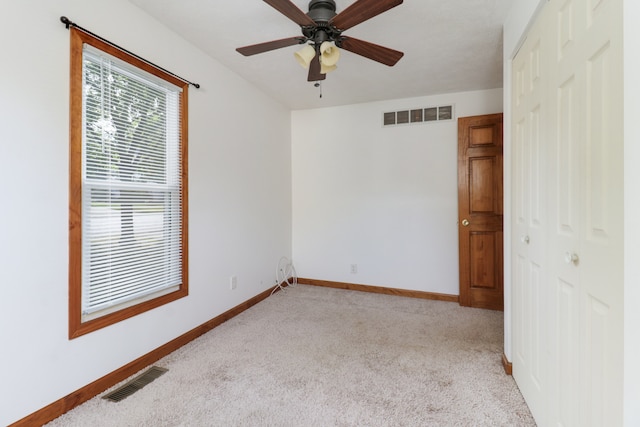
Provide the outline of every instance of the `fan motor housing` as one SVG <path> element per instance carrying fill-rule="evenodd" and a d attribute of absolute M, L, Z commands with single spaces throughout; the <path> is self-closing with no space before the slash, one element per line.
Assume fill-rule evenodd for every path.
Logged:
<path fill-rule="evenodd" d="M 326 24 L 336 15 L 336 5 L 334 0 L 311 0 L 309 4 L 309 12 L 306 14 L 312 19 L 319 25 Z"/>

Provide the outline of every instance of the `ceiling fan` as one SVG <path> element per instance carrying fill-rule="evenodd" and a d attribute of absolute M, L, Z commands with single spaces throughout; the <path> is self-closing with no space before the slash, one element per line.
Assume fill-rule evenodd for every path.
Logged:
<path fill-rule="evenodd" d="M 302 35 L 238 48 L 236 50 L 243 55 L 249 56 L 281 48 L 299 44 L 306 44 L 301 50 L 294 54 L 302 66 L 309 67 L 308 81 L 317 81 L 326 79 L 326 73 L 336 68 L 336 64 L 340 53 L 338 48 L 343 49 L 389 66 L 395 65 L 404 54 L 401 52 L 358 39 L 343 35 L 344 31 L 403 3 L 403 0 L 357 0 L 341 12 L 336 14 L 336 5 L 334 0 L 310 0 L 309 5 L 309 12 L 305 13 L 289 0 L 262 0 L 299 25 L 302 31 Z"/>

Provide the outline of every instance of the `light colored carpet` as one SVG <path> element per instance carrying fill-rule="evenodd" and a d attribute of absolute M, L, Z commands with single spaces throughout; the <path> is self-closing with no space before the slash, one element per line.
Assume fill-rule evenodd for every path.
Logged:
<path fill-rule="evenodd" d="M 50 423 L 49 427 L 76 426 L 466 426 L 535 426 L 534 421 L 513 379 L 505 374 L 501 362 L 503 335 L 503 313 L 462 307 L 458 304 L 299 285 L 276 294 L 154 364 L 169 369 L 167 373 L 123 401 L 115 403 L 96 397 Z"/>

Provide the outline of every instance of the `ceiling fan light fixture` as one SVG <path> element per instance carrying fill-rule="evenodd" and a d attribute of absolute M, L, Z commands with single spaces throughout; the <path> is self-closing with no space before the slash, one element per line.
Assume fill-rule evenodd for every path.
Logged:
<path fill-rule="evenodd" d="M 294 53 L 294 56 L 300 65 L 304 68 L 309 68 L 309 66 L 316 54 L 315 48 L 308 44 L 302 48 Z"/>
<path fill-rule="evenodd" d="M 320 49 L 320 60 L 321 64 L 327 67 L 331 67 L 336 65 L 339 59 L 340 55 L 340 51 L 336 46 L 334 42 L 326 41 L 321 44 Z"/>
<path fill-rule="evenodd" d="M 352 4 L 340 12 L 336 13 L 336 0 L 309 0 L 308 13 L 303 12 L 292 0 L 262 0 L 301 27 L 302 36 L 292 37 L 241 47 L 236 49 L 242 55 L 249 56 L 290 46 L 304 44 L 304 46 L 293 55 L 303 68 L 308 69 L 307 81 L 314 82 L 326 79 L 326 73 L 336 70 L 342 49 L 389 66 L 394 66 L 404 54 L 398 51 L 344 35 L 343 32 L 383 13 L 403 3 L 403 0 L 353 0 Z"/>

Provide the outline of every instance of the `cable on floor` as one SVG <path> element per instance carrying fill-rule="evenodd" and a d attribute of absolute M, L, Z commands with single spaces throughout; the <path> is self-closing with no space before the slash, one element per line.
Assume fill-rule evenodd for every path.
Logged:
<path fill-rule="evenodd" d="M 271 293 L 272 296 L 277 290 L 284 290 L 289 287 L 295 287 L 297 284 L 297 274 L 294 266 L 292 260 L 284 256 L 279 260 L 276 270 L 276 284 L 274 288 Z"/>

